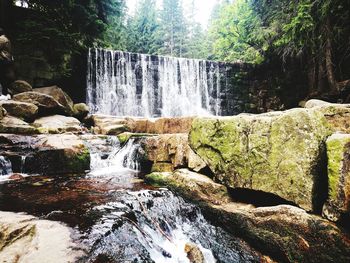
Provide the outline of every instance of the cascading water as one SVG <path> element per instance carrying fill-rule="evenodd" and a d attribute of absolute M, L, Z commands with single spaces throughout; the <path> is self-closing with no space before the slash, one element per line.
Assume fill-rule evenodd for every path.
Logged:
<path fill-rule="evenodd" d="M 11 162 L 7 157 L 1 156 L 0 157 L 0 175 L 4 176 L 9 175 L 13 173 L 12 170 L 12 166 Z"/>
<path fill-rule="evenodd" d="M 88 56 L 87 103 L 93 113 L 105 114 L 119 116 L 130 116 L 153 117 L 164 116 L 168 117 L 179 116 L 208 115 L 221 115 L 221 91 L 226 82 L 221 79 L 220 63 L 210 61 L 180 58 L 154 56 L 117 51 L 94 49 L 90 49 Z"/>
<path fill-rule="evenodd" d="M 139 139 L 132 138 L 122 147 L 116 137 L 111 136 L 106 138 L 102 146 L 89 145 L 92 160 L 90 177 L 106 179 L 111 183 L 117 183 L 119 187 L 113 193 L 113 201 L 95 207 L 87 213 L 94 217 L 100 214 L 100 219 L 93 225 L 83 242 L 89 251 L 81 262 L 146 262 L 179 263 L 202 262 L 210 263 L 217 262 L 243 262 L 254 261 L 256 255 L 244 252 L 239 240 L 232 237 L 220 228 L 210 225 L 204 218 L 199 208 L 186 202 L 182 198 L 178 197 L 170 191 L 165 189 L 151 190 L 136 190 L 124 182 L 129 180 L 129 184 L 135 177 L 135 173 L 139 168 L 138 161 L 141 150 Z M 199 257 L 200 261 L 193 261 L 189 259 L 195 255 Z M 116 182 L 114 178 L 119 178 Z"/>

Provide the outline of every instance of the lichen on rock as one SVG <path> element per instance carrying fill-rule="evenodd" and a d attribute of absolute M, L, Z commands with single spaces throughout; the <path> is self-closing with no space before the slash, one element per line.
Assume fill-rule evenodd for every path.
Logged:
<path fill-rule="evenodd" d="M 335 134 L 328 138 L 327 143 L 328 171 L 329 196 L 327 201 L 324 207 L 323 212 L 324 216 L 331 220 L 336 221 L 344 214 L 350 214 L 350 143 L 350 134 Z"/>
<path fill-rule="evenodd" d="M 326 193 L 325 185 L 326 175 L 321 168 L 325 152 L 325 141 L 332 131 L 322 112 L 310 109 L 294 109 L 283 112 L 275 112 L 258 115 L 243 114 L 232 117 L 206 118 L 196 118 L 193 123 L 189 138 L 191 147 L 209 166 L 214 173 L 217 181 L 231 187 L 248 188 L 273 193 L 293 202 L 306 209 L 320 212 L 324 199 L 319 193 Z"/>

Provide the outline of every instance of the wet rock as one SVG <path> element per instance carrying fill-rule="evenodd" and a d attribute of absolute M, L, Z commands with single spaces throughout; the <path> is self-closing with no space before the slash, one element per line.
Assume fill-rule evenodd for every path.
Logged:
<path fill-rule="evenodd" d="M 73 105 L 74 107 L 74 104 L 72 100 L 62 89 L 57 86 L 50 86 L 52 87 L 48 87 L 38 88 L 34 89 L 34 91 L 40 93 L 48 95 L 55 99 L 58 103 L 64 107 L 65 113 L 71 116 L 74 112 Z"/>
<path fill-rule="evenodd" d="M 11 95 L 15 95 L 19 93 L 25 92 L 32 91 L 32 86 L 27 82 L 23 80 L 17 80 L 13 82 L 10 87 L 9 92 Z"/>
<path fill-rule="evenodd" d="M 147 160 L 148 160 L 154 163 L 171 163 L 174 169 L 183 167 L 187 167 L 197 172 L 207 166 L 202 159 L 197 155 L 193 151 L 189 146 L 188 141 L 188 134 L 162 134 L 155 136 L 147 137 L 142 140 L 142 145 L 145 150 Z"/>
<path fill-rule="evenodd" d="M 83 131 L 80 121 L 73 117 L 68 117 L 60 115 L 52 115 L 54 116 L 43 117 L 36 120 L 33 124 L 33 126 L 37 127 L 40 132 L 43 133 L 61 133 L 70 132 L 79 133 Z"/>
<path fill-rule="evenodd" d="M 5 109 L 0 105 L 0 120 L 1 120 L 5 117 L 7 113 Z"/>
<path fill-rule="evenodd" d="M 18 94 L 13 96 L 13 100 L 23 102 L 35 104 L 39 109 L 39 114 L 42 115 L 49 115 L 53 114 L 64 113 L 65 109 L 63 105 L 62 105 L 51 96 L 42 93 L 31 91 L 33 92 L 26 92 Z"/>
<path fill-rule="evenodd" d="M 84 173 L 85 171 L 90 169 L 90 154 L 83 142 L 78 136 L 71 134 L 61 134 L 59 135 L 41 135 L 37 137 L 37 140 L 32 147 L 38 149 L 28 157 L 27 156 L 25 169 L 27 173 L 35 173 L 51 175 Z"/>
<path fill-rule="evenodd" d="M 56 222 L 44 220 L 40 220 L 32 216 L 7 212 L 0 212 L 0 230 L 1 234 L 0 241 L 0 262 L 49 262 L 56 263 L 74 262 L 83 254 L 73 242 L 70 236 L 70 229 Z"/>
<path fill-rule="evenodd" d="M 316 110 L 300 109 L 294 109 L 283 112 L 274 112 L 258 115 L 243 114 L 232 117 L 206 118 L 198 118 L 194 120 L 190 134 L 190 145 L 194 150 L 209 166 L 215 175 L 215 180 L 233 188 L 245 188 L 273 193 L 285 199 L 293 202 L 308 210 L 320 212 L 327 193 L 327 178 L 325 165 L 325 141 L 332 132 L 323 113 Z"/>
<path fill-rule="evenodd" d="M 8 101 L 0 101 L 0 105 L 5 109 L 9 115 L 22 119 L 29 122 L 33 121 L 36 117 L 38 113 L 38 107 L 35 105 L 31 103 L 21 102 L 10 100 L 6 100 Z"/>
<path fill-rule="evenodd" d="M 137 133 L 124 132 L 118 135 L 117 134 L 118 141 L 119 139 L 120 144 L 124 144 L 131 138 L 142 138 L 151 136 L 155 136 L 154 134 L 138 133 Z"/>
<path fill-rule="evenodd" d="M 323 214 L 329 219 L 333 221 L 337 221 L 342 215 L 346 215 L 350 216 L 350 134 L 333 134 L 327 141 L 328 172 L 329 197 L 325 205 L 323 210 Z"/>
<path fill-rule="evenodd" d="M 231 200 L 226 187 L 220 184 L 215 183 L 213 180 L 206 176 L 201 174 L 192 172 L 186 169 L 179 169 L 172 173 L 170 172 L 156 172 L 146 175 L 146 180 L 150 183 L 160 186 L 166 186 L 185 194 L 184 195 L 188 198 L 192 200 L 199 201 L 204 201 L 216 204 L 229 202 Z"/>
<path fill-rule="evenodd" d="M 186 252 L 190 262 L 193 263 L 204 263 L 205 261 L 203 254 L 199 248 L 198 247 L 198 246 L 192 243 L 187 243 L 185 246 L 185 252 Z"/>
<path fill-rule="evenodd" d="M 20 174 L 13 174 L 8 178 L 11 180 L 21 180 L 25 178 Z"/>
<path fill-rule="evenodd" d="M 253 247 L 278 262 L 349 262 L 350 258 L 350 240 L 348 235 L 332 223 L 318 216 L 309 214 L 299 208 L 287 205 L 255 208 L 235 203 L 230 203 L 222 205 L 211 205 L 205 209 L 206 216 L 224 227 L 224 229 L 248 242 Z"/>
<path fill-rule="evenodd" d="M 36 128 L 21 120 L 17 118 L 11 116 L 7 116 L 0 120 L 0 133 L 5 133 L 24 134 L 35 134 L 40 132 L 36 129 Z"/>
<path fill-rule="evenodd" d="M 79 104 L 74 104 L 73 109 L 73 116 L 78 119 L 81 120 L 83 120 L 89 113 L 89 107 L 84 103 L 77 103 Z"/>

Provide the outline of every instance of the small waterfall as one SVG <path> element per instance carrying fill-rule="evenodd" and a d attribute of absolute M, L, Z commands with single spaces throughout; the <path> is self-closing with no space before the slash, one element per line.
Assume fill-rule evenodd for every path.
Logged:
<path fill-rule="evenodd" d="M 27 156 L 21 156 L 20 172 L 22 174 L 26 173 L 25 172 L 25 164 Z"/>
<path fill-rule="evenodd" d="M 93 113 L 106 114 L 120 116 L 130 116 L 155 117 L 164 116 L 168 117 L 202 115 L 221 115 L 221 92 L 228 81 L 223 79 L 221 71 L 226 69 L 220 63 L 210 61 L 169 57 L 155 56 L 117 51 L 94 49 L 90 49 L 88 54 L 87 103 Z"/>
<path fill-rule="evenodd" d="M 90 175 L 97 176 L 104 176 L 112 174 L 117 175 L 123 174 L 124 175 L 127 170 L 137 173 L 141 169 L 138 161 L 139 157 L 140 146 L 137 139 L 132 138 L 128 140 L 126 144 L 122 146 L 119 142 L 118 138 L 111 136 L 106 139 L 106 144 L 109 146 L 101 149 L 93 145 L 87 145 L 90 149 L 91 161 L 91 170 Z"/>
<path fill-rule="evenodd" d="M 6 157 L 2 156 L 0 156 L 0 175 L 4 176 L 9 175 L 11 175 L 13 173 L 12 169 L 12 165 L 10 160 Z"/>
<path fill-rule="evenodd" d="M 86 245 L 91 248 L 83 262 L 146 262 L 177 263 L 204 262 L 208 263 L 221 262 L 259 262 L 257 257 L 245 248 L 238 238 L 233 237 L 220 228 L 212 225 L 205 219 L 199 208 L 185 201 L 168 190 L 143 190 L 139 191 L 120 191 L 114 192 L 118 200 L 94 208 L 90 213 L 95 214 L 102 214 L 101 218 L 93 227 L 86 239 Z M 196 251 L 196 255 L 201 255 L 197 261 L 190 261 L 185 249 L 190 244 Z"/>

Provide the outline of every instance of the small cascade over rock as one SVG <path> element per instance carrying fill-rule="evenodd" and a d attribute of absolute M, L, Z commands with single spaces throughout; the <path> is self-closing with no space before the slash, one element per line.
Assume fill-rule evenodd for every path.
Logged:
<path fill-rule="evenodd" d="M 11 174 L 13 173 L 12 169 L 12 165 L 10 160 L 6 157 L 2 156 L 0 156 L 0 176 L 12 175 Z"/>
<path fill-rule="evenodd" d="M 88 56 L 87 103 L 93 113 L 106 114 L 120 116 L 133 116 L 152 117 L 165 116 L 169 117 L 180 116 L 207 115 L 222 115 L 221 105 L 226 95 L 221 90 L 226 90 L 227 80 L 227 71 L 224 63 L 210 61 L 147 55 L 116 51 L 97 49 L 90 49 Z"/>
<path fill-rule="evenodd" d="M 259 262 L 259 255 L 252 250 L 248 250 L 242 241 L 229 235 L 223 230 L 208 223 L 201 213 L 200 209 L 178 197 L 168 190 L 144 190 L 140 191 L 119 191 L 115 193 L 117 200 L 97 207 L 89 213 L 104 214 L 99 221 L 92 229 L 86 240 L 85 246 L 92 248 L 83 262 L 141 262 L 183 263 L 202 262 L 210 263 L 219 262 Z"/>

